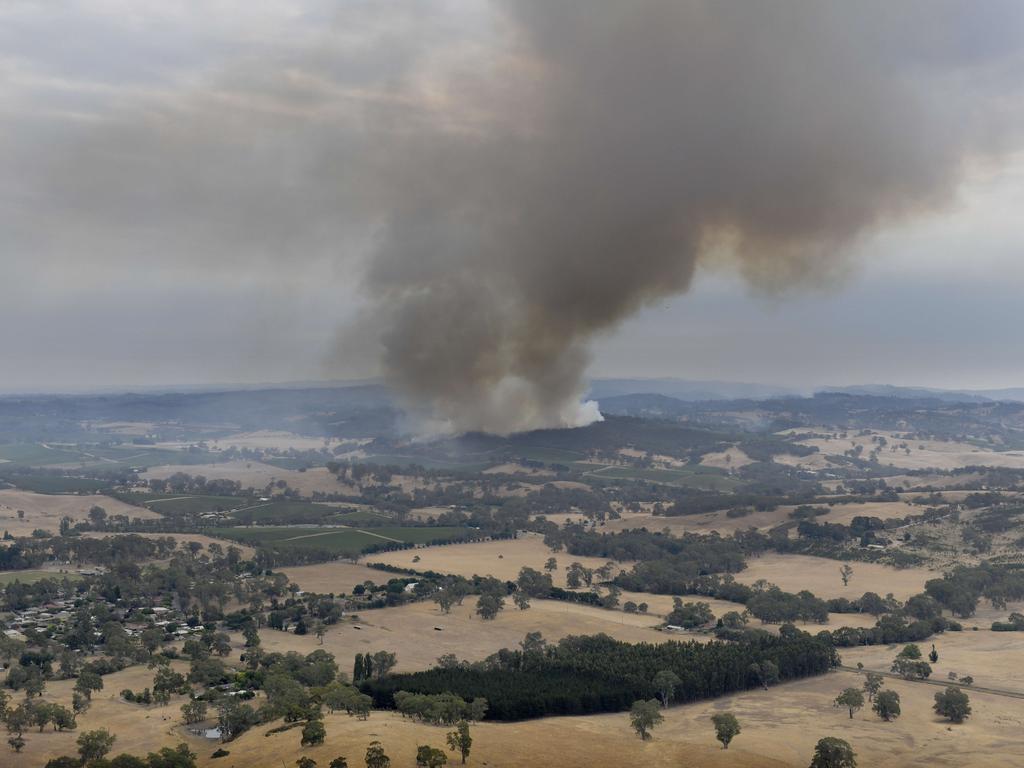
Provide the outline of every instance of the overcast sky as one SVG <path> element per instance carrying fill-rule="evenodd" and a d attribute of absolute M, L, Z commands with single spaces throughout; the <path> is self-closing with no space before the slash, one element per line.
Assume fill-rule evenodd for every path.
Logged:
<path fill-rule="evenodd" d="M 379 191 L 323 181 L 329 173 L 343 177 L 369 135 L 423 122 L 471 140 L 497 121 L 515 124 L 520 100 L 528 100 L 530 77 L 504 78 L 503 71 L 531 71 L 530 55 L 509 44 L 505 20 L 477 2 L 398 3 L 313 0 L 4 0 L 0 13 L 0 391 L 83 391 L 91 388 L 299 381 L 377 376 L 381 354 L 364 281 L 374 236 L 362 220 Z M 1024 157 L 1010 145 L 994 161 L 966 161 L 952 198 L 858 236 L 841 267 L 789 289 L 754 288 L 725 260 L 701 260 L 689 292 L 658 298 L 624 321 L 597 328 L 589 374 L 620 377 L 671 376 L 795 385 L 882 383 L 965 388 L 1024 386 Z M 307 153 L 304 148 L 336 146 L 338 154 Z M 254 152 L 262 159 L 258 172 L 248 164 Z M 496 97 L 494 84 L 512 83 Z M 480 91 L 488 98 L 460 98 Z"/>

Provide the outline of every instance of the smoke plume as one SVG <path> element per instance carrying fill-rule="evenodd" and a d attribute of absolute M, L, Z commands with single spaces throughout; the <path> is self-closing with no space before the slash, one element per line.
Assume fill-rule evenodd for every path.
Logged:
<path fill-rule="evenodd" d="M 776 291 L 841 275 L 851 244 L 874 229 L 949 205 L 968 166 L 1015 150 L 1020 134 L 1024 4 L 1011 0 L 903 0 L 742 2 L 730 0 L 512 0 L 486 5 L 451 1 L 431 6 L 418 2 L 350 3 L 308 37 L 282 35 L 269 46 L 235 51 L 210 75 L 181 77 L 184 87 L 118 96 L 109 106 L 50 133 L 28 129 L 0 137 L 12 165 L 1 221 L 10 253 L 80 252 L 92 268 L 102 259 L 149 268 L 198 268 L 215 279 L 268 269 L 286 279 L 303 272 L 358 285 L 369 306 L 358 329 L 374 329 L 382 371 L 417 416 L 443 429 L 505 432 L 585 423 L 599 417 L 595 404 L 581 404 L 591 341 L 650 303 L 687 290 L 701 262 L 725 258 L 759 288 Z"/>
<path fill-rule="evenodd" d="M 507 91 L 526 94 L 515 114 L 477 134 L 415 134 L 391 152 L 384 178 L 384 217 L 367 283 L 383 323 L 384 370 L 402 393 L 455 428 L 506 432 L 545 426 L 573 426 L 594 418 L 594 406 L 580 407 L 589 341 L 647 304 L 687 289 L 701 260 L 726 249 L 753 283 L 771 290 L 827 277 L 841 268 L 848 244 L 868 229 L 948 203 L 968 160 L 1003 148 L 1007 123 L 998 101 L 1020 64 L 1021 5 L 973 3 L 728 2 L 560 3 L 541 1 L 507 3 L 521 62 L 503 72 Z M 481 111 L 501 112 L 484 98 Z"/>

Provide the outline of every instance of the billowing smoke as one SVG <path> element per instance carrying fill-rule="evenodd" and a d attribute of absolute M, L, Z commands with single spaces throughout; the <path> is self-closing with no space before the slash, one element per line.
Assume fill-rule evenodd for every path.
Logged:
<path fill-rule="evenodd" d="M 284 34 L 263 48 L 242 47 L 211 74 L 179 78 L 185 86 L 139 96 L 119 93 L 107 110 L 68 120 L 58 135 L 25 129 L 17 140 L 0 215 L 10 253 L 80 253 L 90 269 L 102 258 L 167 271 L 167 265 L 200 266 L 215 279 L 271 269 L 284 280 L 304 272 L 358 284 L 369 306 L 358 329 L 376 333 L 381 369 L 419 418 L 444 429 L 500 432 L 581 424 L 599 417 L 594 404 L 580 404 L 591 341 L 646 305 L 687 290 L 701 262 L 729 260 L 758 288 L 777 290 L 830 279 L 845 270 L 844 256 L 858 237 L 901 218 L 948 206 L 968 166 L 1014 150 L 1020 137 L 1024 4 L 1013 0 L 833 0 L 641 0 L 511 0 L 486 6 L 449 0 L 431 9 L 421 2 L 328 4 L 338 15 L 306 37 Z M 341 362 L 351 348 L 342 332 Z"/>
<path fill-rule="evenodd" d="M 866 230 L 948 202 L 968 160 L 1003 148 L 1007 123 L 999 102 L 1020 67 L 1021 4 L 788 2 L 536 2 L 507 3 L 523 62 L 505 72 L 508 91 L 529 95 L 504 122 L 476 135 L 418 134 L 388 148 L 391 161 L 381 172 L 384 185 L 383 223 L 367 282 L 382 321 L 385 371 L 402 393 L 455 428 L 501 432 L 584 423 L 597 415 L 593 405 L 580 406 L 589 340 L 649 303 L 687 289 L 701 259 L 728 252 L 751 281 L 770 290 L 824 278 L 840 270 L 847 245 Z"/>

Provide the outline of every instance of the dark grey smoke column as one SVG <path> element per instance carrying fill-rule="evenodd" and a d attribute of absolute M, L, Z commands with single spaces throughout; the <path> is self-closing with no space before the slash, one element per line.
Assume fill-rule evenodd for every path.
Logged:
<path fill-rule="evenodd" d="M 730 258 L 757 285 L 769 290 L 832 277 L 842 271 L 844 249 L 859 234 L 899 217 L 947 204 L 969 158 L 1001 149 L 1017 116 L 1002 111 L 997 100 L 1019 75 L 1024 4 L 931 2 L 592 2 L 536 1 L 504 4 L 525 64 L 506 73 L 511 90 L 531 94 L 524 110 L 484 133 L 416 133 L 390 145 L 379 169 L 384 222 L 367 283 L 384 322 L 384 364 L 387 375 L 417 408 L 455 428 L 501 432 L 578 424 L 594 418 L 594 409 L 579 406 L 588 341 L 651 301 L 686 290 L 701 258 Z"/>

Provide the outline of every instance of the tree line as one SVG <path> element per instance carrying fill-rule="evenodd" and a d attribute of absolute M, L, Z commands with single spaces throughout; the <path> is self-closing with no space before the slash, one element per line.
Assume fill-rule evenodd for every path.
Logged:
<path fill-rule="evenodd" d="M 394 709 L 398 692 L 432 695 L 452 693 L 466 700 L 481 698 L 488 700 L 487 720 L 519 720 L 555 715 L 571 715 L 629 710 L 634 701 L 657 696 L 655 677 L 662 671 L 670 671 L 680 680 L 673 692 L 673 700 L 680 703 L 712 698 L 776 682 L 825 673 L 839 662 L 831 644 L 795 629 L 785 637 L 760 634 L 734 642 L 671 642 L 657 645 L 621 643 L 605 635 L 569 637 L 555 644 L 529 650 L 503 651 L 485 665 L 463 666 L 446 665 L 422 672 L 392 675 L 381 680 L 364 680 L 359 687 L 373 698 L 376 707 Z"/>

